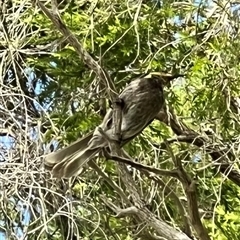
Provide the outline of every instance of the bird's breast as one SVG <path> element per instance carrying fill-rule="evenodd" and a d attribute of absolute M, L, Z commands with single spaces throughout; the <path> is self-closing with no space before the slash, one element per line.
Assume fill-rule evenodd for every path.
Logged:
<path fill-rule="evenodd" d="M 154 87 L 146 83 L 144 88 L 144 84 L 140 85 L 136 83 L 137 84 L 132 84 L 131 88 L 126 89 L 120 96 L 124 100 L 124 105 L 122 119 L 122 134 L 124 139 L 129 138 L 136 135 L 142 131 L 155 117 L 162 107 L 164 102 L 163 95 L 161 88 Z"/>

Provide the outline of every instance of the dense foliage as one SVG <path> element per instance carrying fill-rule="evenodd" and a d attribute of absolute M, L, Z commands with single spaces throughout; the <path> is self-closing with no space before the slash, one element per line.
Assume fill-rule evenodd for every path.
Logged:
<path fill-rule="evenodd" d="M 1 166 L 0 176 L 1 184 L 0 233 L 6 239 L 152 239 L 160 239 L 161 235 L 168 239 L 240 239 L 239 219 L 240 207 L 239 137 L 240 127 L 240 86 L 238 78 L 240 71 L 238 50 L 240 46 L 239 29 L 239 4 L 231 1 L 137 1 L 97 0 L 53 1 L 49 2 L 8 0 L 0 3 L 0 54 L 1 58 L 0 107 L 0 156 Z M 61 29 L 59 21 L 54 22 L 45 12 L 44 4 L 55 19 L 59 17 L 93 59 L 108 73 L 118 93 L 132 79 L 143 73 L 156 71 L 185 74 L 165 88 L 166 107 L 151 125 L 125 147 L 129 155 L 138 162 L 159 169 L 169 171 L 158 174 L 117 163 L 100 158 L 86 167 L 78 177 L 68 180 L 54 179 L 43 166 L 44 155 L 68 144 L 92 130 L 100 123 L 110 104 L 109 86 L 98 76 Z M 175 231 L 171 236 L 164 235 L 164 226 Z M 187 238 L 177 238 L 176 232 L 183 235 Z"/>

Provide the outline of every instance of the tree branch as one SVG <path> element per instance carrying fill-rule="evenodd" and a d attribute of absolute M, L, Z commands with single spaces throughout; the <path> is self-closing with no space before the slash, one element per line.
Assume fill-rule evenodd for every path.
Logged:
<path fill-rule="evenodd" d="M 182 122 L 178 119 L 174 112 L 172 108 L 170 108 L 168 112 L 166 109 L 162 109 L 155 118 L 157 119 L 171 127 L 171 128 L 176 135 L 181 135 L 186 137 L 179 138 L 179 140 L 185 142 L 190 143 L 198 147 L 202 147 L 203 146 L 207 143 L 207 139 L 206 139 L 201 136 L 196 132 L 188 127 Z M 228 163 L 229 161 L 228 157 L 235 159 L 235 158 L 231 153 L 229 149 L 223 150 L 218 149 L 214 146 L 210 146 L 208 147 L 209 151 L 209 154 L 212 158 L 213 160 L 218 162 L 227 163 L 228 167 L 224 164 L 225 165 L 220 165 L 220 172 L 225 175 L 232 181 L 237 185 L 240 186 L 240 172 L 234 169 L 232 169 L 232 165 Z"/>
<path fill-rule="evenodd" d="M 107 160 L 113 160 L 118 162 L 121 163 L 127 164 L 141 171 L 146 171 L 151 172 L 158 175 L 168 176 L 176 178 L 178 178 L 178 174 L 177 174 L 176 170 L 168 171 L 169 170 L 164 170 L 156 168 L 144 164 L 138 163 L 140 162 L 133 161 L 133 159 L 126 158 L 126 157 L 110 155 L 107 151 L 104 151 L 104 156 L 105 156 Z"/>
<path fill-rule="evenodd" d="M 178 170 L 178 178 L 181 182 L 184 188 L 185 193 L 187 197 L 187 201 L 189 213 L 190 220 L 193 227 L 201 240 L 210 240 L 210 238 L 208 234 L 206 229 L 202 223 L 200 219 L 200 214 L 199 214 L 197 198 L 196 184 L 195 180 L 192 180 L 188 174 L 187 174 L 182 165 L 181 159 L 180 158 L 176 158 L 173 153 L 171 148 L 167 145 L 168 151 L 169 151 L 173 161 Z"/>
<path fill-rule="evenodd" d="M 62 20 L 56 8 L 58 7 L 54 6 L 54 13 L 51 13 L 44 5 L 41 1 L 38 1 L 36 2 L 38 6 L 46 15 L 52 22 L 56 27 L 64 36 L 69 43 L 73 46 L 79 56 L 88 67 L 95 72 L 95 73 L 104 84 L 112 101 L 116 98 L 115 87 L 115 86 L 109 75 L 90 55 L 82 46 L 79 42 L 78 40 L 66 26 Z M 33 4 L 34 4 L 35 0 L 32 0 Z"/>

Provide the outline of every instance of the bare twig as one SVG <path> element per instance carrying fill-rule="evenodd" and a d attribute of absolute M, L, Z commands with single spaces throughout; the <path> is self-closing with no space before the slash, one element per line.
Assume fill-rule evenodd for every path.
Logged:
<path fill-rule="evenodd" d="M 114 204 L 108 199 L 107 198 L 106 196 L 102 195 L 100 197 L 109 208 L 117 214 L 113 217 L 120 218 L 128 216 L 131 216 L 138 213 L 138 209 L 136 207 L 132 206 L 125 209 L 122 209 L 118 207 Z"/>

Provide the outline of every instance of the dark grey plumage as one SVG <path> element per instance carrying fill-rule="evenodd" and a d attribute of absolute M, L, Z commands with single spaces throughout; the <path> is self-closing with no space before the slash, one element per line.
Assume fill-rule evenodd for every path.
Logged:
<path fill-rule="evenodd" d="M 151 123 L 164 104 L 163 89 L 163 84 L 166 82 L 176 77 L 174 76 L 159 76 L 154 74 L 142 77 L 132 81 L 119 95 L 123 102 L 122 110 L 121 141 L 120 145 L 122 146 L 140 133 L 147 125 Z M 45 160 L 45 165 L 52 170 L 53 175 L 57 177 L 63 177 L 67 178 L 76 175 L 84 164 L 91 159 L 104 148 L 108 146 L 107 141 L 102 136 L 96 127 L 94 132 L 89 134 L 65 148 L 54 153 L 48 155 Z M 112 110 L 109 109 L 100 126 L 108 136 L 113 136 L 112 115 Z"/>

